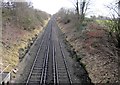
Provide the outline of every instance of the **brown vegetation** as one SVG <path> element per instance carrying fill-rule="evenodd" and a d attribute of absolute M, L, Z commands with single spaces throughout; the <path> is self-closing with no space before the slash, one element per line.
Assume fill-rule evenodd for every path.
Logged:
<path fill-rule="evenodd" d="M 64 19 L 66 16 L 64 18 L 60 16 L 58 12 L 57 16 L 60 17 L 57 20 L 58 24 L 62 31 L 65 35 L 67 40 L 73 48 L 76 53 L 77 51 L 77 56 L 79 56 L 75 59 L 78 59 L 76 60 L 83 63 L 86 69 L 89 74 L 89 76 L 91 79 L 93 83 L 117 83 L 118 81 L 118 51 L 115 45 L 114 39 L 110 36 L 109 37 L 109 32 L 107 28 L 102 26 L 102 25 L 97 23 L 96 21 L 86 18 L 86 19 L 79 32 L 77 29 L 76 24 L 75 17 L 71 19 L 71 17 L 67 18 L 70 19 L 70 22 L 66 24 L 64 23 Z M 71 14 L 68 16 L 72 16 Z"/>
<path fill-rule="evenodd" d="M 25 54 L 28 50 L 32 44 L 35 40 L 37 36 L 43 29 L 43 28 L 46 24 L 49 18 L 49 15 L 46 13 L 42 11 L 37 10 L 33 8 L 32 7 L 29 3 L 30 2 L 5 2 L 3 3 L 2 4 L 2 26 L 3 24 L 2 31 L 2 51 L 2 63 L 3 70 L 7 65 L 11 64 L 10 65 L 6 70 L 6 71 L 10 71 L 14 68 L 15 68 L 17 64 L 21 61 Z M 13 4 L 10 4 L 11 3 Z"/>

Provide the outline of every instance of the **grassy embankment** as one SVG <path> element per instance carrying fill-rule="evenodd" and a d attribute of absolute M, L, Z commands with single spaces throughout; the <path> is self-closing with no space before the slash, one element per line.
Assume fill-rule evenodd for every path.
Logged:
<path fill-rule="evenodd" d="M 57 20 L 58 24 L 66 38 L 66 40 L 70 45 L 71 49 L 73 50 L 72 54 L 73 54 L 72 58 L 76 60 L 77 62 L 81 62 L 88 73 L 93 83 L 114 83 L 118 82 L 118 56 L 114 40 L 115 36 L 114 38 L 111 37 L 109 31 L 110 33 L 110 29 L 106 24 L 106 22 L 110 25 L 108 20 L 105 21 L 101 20 L 94 20 L 87 18 L 86 19 L 82 25 L 81 28 L 80 26 L 78 31 L 77 27 L 78 29 L 77 20 L 77 19 L 74 14 L 74 13 L 70 12 L 72 13 L 67 14 L 63 12 L 58 12 L 57 15 Z M 77 56 L 76 54 L 77 52 Z"/>
<path fill-rule="evenodd" d="M 6 71 L 10 71 L 14 68 L 15 68 L 18 63 L 22 60 L 26 52 L 27 52 L 34 41 L 39 33 L 43 30 L 43 28 L 46 24 L 48 21 L 50 16 L 46 13 L 42 11 L 37 10 L 33 8 L 30 8 L 26 5 L 28 4 L 20 3 L 16 3 L 18 4 L 18 8 L 16 5 L 16 8 L 13 10 L 9 9 L 11 8 L 6 8 L 4 7 L 2 11 L 2 26 L 3 24 L 2 31 L 2 63 L 2 69 L 9 65 L 9 66 L 6 70 Z"/>

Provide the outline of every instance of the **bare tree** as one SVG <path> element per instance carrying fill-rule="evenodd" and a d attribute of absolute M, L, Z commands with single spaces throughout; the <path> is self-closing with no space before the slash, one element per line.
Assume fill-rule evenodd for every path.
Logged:
<path fill-rule="evenodd" d="M 118 12 L 119 24 L 119 30 L 120 28 L 120 0 L 119 0 L 118 5 Z"/>
<path fill-rule="evenodd" d="M 84 21 L 85 15 L 89 8 L 90 2 L 92 0 L 74 0 L 74 2 L 72 2 L 76 10 L 76 12 L 78 20 L 78 24 L 83 23 L 82 22 Z M 80 22 L 80 23 L 79 23 L 79 22 Z"/>
<path fill-rule="evenodd" d="M 120 0 L 119 0 L 118 5 L 118 20 L 119 18 L 118 25 L 119 32 L 119 36 L 118 39 L 119 37 L 118 41 L 119 43 L 118 44 L 120 48 Z"/>
<path fill-rule="evenodd" d="M 72 2 L 75 8 L 75 10 L 77 15 L 78 21 L 80 18 L 80 12 L 79 14 L 80 10 L 79 5 L 79 0 L 74 0 L 74 2 Z"/>
<path fill-rule="evenodd" d="M 110 35 L 113 36 L 115 35 L 116 40 L 117 44 L 117 47 L 120 48 L 120 0 L 117 2 L 116 0 L 115 3 L 111 3 L 110 6 L 108 6 L 106 7 L 110 9 L 110 13 L 111 13 L 112 17 L 110 21 L 111 23 L 106 24 L 109 26 L 110 31 Z M 111 11 L 112 11 L 113 12 L 111 12 Z"/>
<path fill-rule="evenodd" d="M 80 6 L 81 6 L 81 22 L 83 22 L 84 18 L 84 12 L 86 1 L 87 0 L 83 0 Z"/>
<path fill-rule="evenodd" d="M 80 4 L 80 8 L 81 12 L 80 10 L 81 15 L 80 13 L 81 17 L 80 19 L 82 20 L 80 20 L 82 24 L 83 20 L 84 22 L 85 15 L 89 8 L 90 2 L 92 0 L 82 0 Z"/>
<path fill-rule="evenodd" d="M 79 21 L 79 4 L 78 0 L 77 0 L 76 4 L 76 8 L 78 19 Z"/>

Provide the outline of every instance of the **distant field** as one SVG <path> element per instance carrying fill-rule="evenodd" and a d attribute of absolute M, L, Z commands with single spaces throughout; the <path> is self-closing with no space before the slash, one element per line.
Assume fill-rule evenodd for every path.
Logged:
<path fill-rule="evenodd" d="M 112 24 L 111 23 L 111 21 L 109 20 L 96 20 L 97 23 L 101 24 L 106 25 L 106 23 Z"/>
<path fill-rule="evenodd" d="M 109 30 L 109 32 L 113 32 L 114 33 L 119 31 L 117 28 L 118 24 L 118 20 L 97 20 L 95 21 L 99 24 L 101 24 Z"/>

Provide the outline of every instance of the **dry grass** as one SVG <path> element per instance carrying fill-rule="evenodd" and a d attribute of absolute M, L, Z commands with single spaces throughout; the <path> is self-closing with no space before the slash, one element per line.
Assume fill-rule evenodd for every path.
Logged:
<path fill-rule="evenodd" d="M 115 48 L 115 47 L 112 41 L 113 40 L 108 37 L 108 32 L 104 27 L 97 24 L 93 22 L 88 24 L 87 25 L 86 29 L 85 29 L 81 31 L 77 31 L 77 30 L 72 22 L 67 24 L 61 23 L 60 21 L 59 26 L 64 34 L 65 32 L 66 39 L 72 46 L 75 51 L 76 51 L 78 56 L 79 56 L 81 60 L 79 61 L 82 62 L 85 66 L 85 67 L 89 74 L 89 76 L 91 79 L 93 83 L 117 83 L 118 81 L 118 56 L 116 54 L 117 50 L 113 48 Z"/>
<path fill-rule="evenodd" d="M 20 29 L 18 29 L 14 26 L 11 27 L 11 25 L 7 25 L 7 28 L 3 30 L 3 38 L 2 36 L 4 44 L 2 48 L 2 62 L 3 64 L 2 69 L 4 69 L 7 65 L 11 64 L 10 65 L 5 71 L 6 71 L 10 72 L 12 69 L 16 67 L 16 66 L 19 62 L 19 49 L 23 48 L 24 50 L 25 48 L 26 47 L 27 47 L 29 40 L 33 40 L 31 39 L 35 37 L 35 35 L 38 35 L 43 29 L 43 27 L 42 26 L 38 26 L 40 27 L 35 29 L 32 31 L 28 31 L 30 32 Z M 46 25 L 47 21 L 48 20 L 44 21 L 44 26 Z M 19 31 L 20 33 L 17 32 Z"/>
<path fill-rule="evenodd" d="M 2 54 L 0 54 L 2 59 L 2 67 L 4 68 L 1 68 L 2 70 L 7 66 L 10 64 L 10 65 L 6 70 L 6 71 L 10 71 L 14 68 L 15 68 L 17 64 L 21 61 L 20 53 L 22 48 L 23 55 L 22 52 L 22 59 L 29 48 L 31 44 L 39 33 L 43 30 L 43 26 L 45 26 L 48 20 L 49 16 L 50 15 L 45 12 L 41 11 L 28 6 L 28 2 L 12 2 L 15 3 L 11 5 L 15 5 L 14 8 L 14 9 L 10 6 L 8 6 L 6 2 L 1 3 L 6 5 L 9 7 L 4 7 L 6 6 L 2 5 L 2 25 L 3 26 L 1 32 L 2 30 L 2 38 L 1 43 L 2 41 L 2 46 L 1 51 L 2 49 Z"/>

